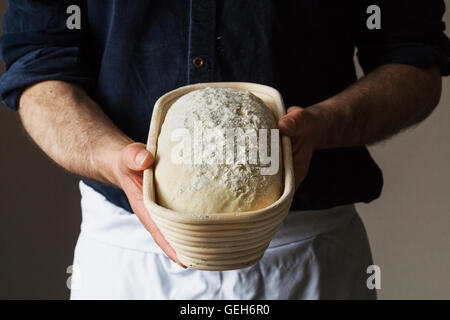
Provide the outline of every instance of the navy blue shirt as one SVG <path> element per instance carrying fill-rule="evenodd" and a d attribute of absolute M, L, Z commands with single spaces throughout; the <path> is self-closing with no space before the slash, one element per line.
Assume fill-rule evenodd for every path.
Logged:
<path fill-rule="evenodd" d="M 4 34 L 1 41 L 0 51 L 7 70 L 0 81 L 0 96 L 10 108 L 17 109 L 19 96 L 28 85 L 45 80 L 63 80 L 81 85 L 119 128 L 136 141 L 146 142 L 153 105 L 159 96 L 178 87 L 196 82 L 243 81 L 265 84 L 277 88 L 282 94 L 286 105 L 309 106 L 338 93 L 357 80 L 353 58 L 356 47 L 359 60 L 365 72 L 387 63 L 398 63 L 423 67 L 438 65 L 444 75 L 450 73 L 449 54 L 449 41 L 443 32 L 445 26 L 441 20 L 445 8 L 442 0 L 413 1 L 409 0 L 306 0 L 284 1 L 257 0 L 253 1 L 233 0 L 152 0 L 146 1 L 108 0 L 11 0 L 4 18 Z M 318 209 L 362 201 L 368 202 L 379 196 L 382 186 L 382 174 L 364 146 L 349 148 L 318 151 L 314 153 L 309 173 L 295 195 L 292 209 Z M 129 203 L 121 190 L 92 181 L 84 180 L 112 202 L 130 211 Z M 70 30 L 66 27 L 67 7 L 74 4 L 81 8 L 82 25 L 80 30 Z M 381 8 L 381 29 L 368 29 L 366 23 L 369 15 L 366 8 L 375 3 Z"/>

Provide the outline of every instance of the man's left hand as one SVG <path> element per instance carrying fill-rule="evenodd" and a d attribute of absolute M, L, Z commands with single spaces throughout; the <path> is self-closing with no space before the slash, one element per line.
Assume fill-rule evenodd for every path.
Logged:
<path fill-rule="evenodd" d="M 321 127 L 318 113 L 310 112 L 310 110 L 295 106 L 294 106 L 287 109 L 287 114 L 278 121 L 278 127 L 284 135 L 291 137 L 293 157 L 293 161 L 295 178 L 295 185 L 297 189 L 307 174 L 309 169 L 309 167 L 313 152 L 316 148 L 320 134 Z"/>

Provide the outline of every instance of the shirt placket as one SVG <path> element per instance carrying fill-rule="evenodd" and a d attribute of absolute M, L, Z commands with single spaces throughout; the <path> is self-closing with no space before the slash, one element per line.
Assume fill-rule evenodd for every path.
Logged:
<path fill-rule="evenodd" d="M 189 31 L 187 74 L 187 80 L 188 84 L 203 82 L 210 82 L 214 81 L 213 77 L 214 73 L 215 57 L 214 55 L 215 51 L 216 14 L 216 0 L 190 0 Z"/>

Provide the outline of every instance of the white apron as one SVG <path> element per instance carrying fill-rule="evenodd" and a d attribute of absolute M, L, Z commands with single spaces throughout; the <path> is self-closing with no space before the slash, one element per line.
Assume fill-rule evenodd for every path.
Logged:
<path fill-rule="evenodd" d="M 182 268 L 170 260 L 156 244 L 135 215 L 109 202 L 100 194 L 80 181 L 82 216 L 81 232 L 75 250 L 72 280 L 71 299 L 373 299 L 377 297 L 375 291 L 367 288 L 366 281 L 370 275 L 366 273 L 367 267 L 373 263 L 365 229 L 353 205 L 342 206 L 327 210 L 305 211 L 293 211 L 288 214 L 260 262 L 253 266 L 244 269 L 228 271 L 202 271 Z"/>

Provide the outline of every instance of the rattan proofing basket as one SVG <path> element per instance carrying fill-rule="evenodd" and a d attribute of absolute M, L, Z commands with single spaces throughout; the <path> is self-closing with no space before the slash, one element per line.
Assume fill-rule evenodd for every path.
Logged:
<path fill-rule="evenodd" d="M 280 198 L 268 207 L 259 210 L 246 212 L 203 214 L 176 212 L 158 205 L 155 197 L 154 174 L 153 168 L 144 171 L 143 186 L 143 197 L 145 205 L 152 218 L 166 239 L 175 250 L 180 261 L 190 268 L 204 270 L 228 270 L 244 268 L 255 264 L 263 255 L 280 224 L 289 212 L 294 192 L 294 178 L 290 138 L 285 136 L 281 137 L 284 176 L 284 189 Z M 158 99 L 154 107 L 150 127 L 147 145 L 147 149 L 155 155 L 157 151 L 157 141 L 162 123 L 169 108 L 178 98 L 191 91 L 208 87 L 215 87 L 232 88 L 240 90 L 248 90 L 263 100 L 266 105 L 272 110 L 277 120 L 285 114 L 285 108 L 280 92 L 270 87 L 253 83 L 231 82 L 204 83 L 185 86 L 169 92 Z"/>

